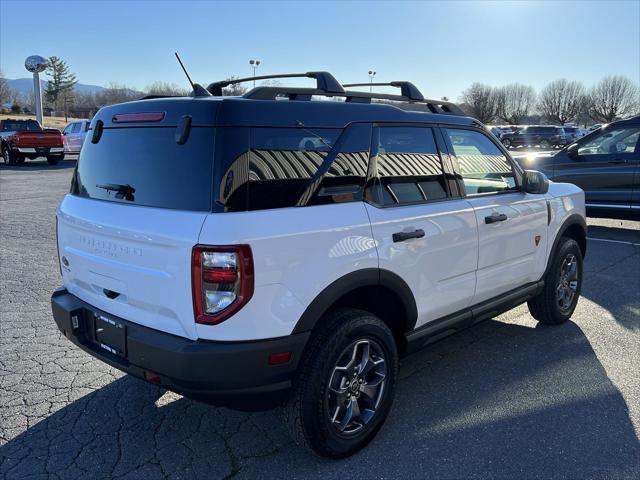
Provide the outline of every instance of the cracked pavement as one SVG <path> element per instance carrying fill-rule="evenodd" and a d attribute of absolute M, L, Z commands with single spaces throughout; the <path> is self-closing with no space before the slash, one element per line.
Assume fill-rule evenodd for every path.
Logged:
<path fill-rule="evenodd" d="M 292 478 L 350 478 L 640 478 L 640 222 L 591 219 L 583 294 L 572 321 L 558 327 L 537 327 L 523 306 L 437 343 L 403 360 L 395 405 L 383 429 L 369 447 L 348 460 L 334 461 L 320 460 L 292 443 L 281 423 L 278 412 L 244 413 L 202 404 L 125 375 L 79 350 L 59 333 L 51 316 L 49 296 L 60 282 L 55 243 L 55 208 L 67 190 L 75 161 L 50 168 L 45 162 L 33 161 L 18 167 L 0 166 L 0 478 L 128 478 L 245 478 L 286 476 Z"/>

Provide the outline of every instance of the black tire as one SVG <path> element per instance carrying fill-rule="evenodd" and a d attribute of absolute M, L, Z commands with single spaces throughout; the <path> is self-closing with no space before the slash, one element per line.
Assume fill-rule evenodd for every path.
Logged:
<path fill-rule="evenodd" d="M 5 147 L 2 152 L 3 162 L 7 165 L 15 165 L 17 162 L 16 154 L 9 148 Z"/>
<path fill-rule="evenodd" d="M 50 155 L 46 157 L 49 165 L 57 165 L 64 157 L 64 155 Z"/>
<path fill-rule="evenodd" d="M 365 311 L 350 309 L 340 309 L 329 312 L 323 320 L 321 329 L 313 335 L 301 361 L 289 399 L 283 410 L 285 421 L 295 441 L 321 456 L 331 458 L 341 458 L 351 455 L 365 446 L 372 440 L 382 426 L 392 406 L 396 385 L 398 365 L 398 355 L 394 338 L 390 330 L 379 318 Z M 363 352 L 366 346 L 372 369 L 364 368 L 362 377 L 348 369 L 358 351 Z M 352 417 L 348 414 L 350 404 L 353 412 L 360 411 L 360 406 L 374 406 L 373 396 L 376 398 L 374 411 L 363 408 L 363 414 Z M 384 373 L 373 368 L 378 369 L 383 365 Z M 359 364 L 353 370 L 359 370 Z M 358 404 L 357 411 L 353 405 Z"/>
<path fill-rule="evenodd" d="M 573 315 L 581 290 L 583 271 L 583 259 L 581 249 L 576 241 L 567 237 L 561 237 L 550 267 L 545 277 L 545 283 L 543 291 L 528 302 L 528 307 L 532 316 L 541 323 L 556 325 L 566 322 Z M 572 271 L 571 259 L 575 259 L 575 278 L 567 274 L 567 270 Z"/>
<path fill-rule="evenodd" d="M 507 138 L 506 138 L 502 140 L 502 143 L 505 148 L 510 148 L 512 144 L 511 140 Z"/>
<path fill-rule="evenodd" d="M 24 164 L 25 160 L 26 160 L 26 156 L 23 154 L 19 155 L 18 154 L 16 161 L 17 164 Z"/>
<path fill-rule="evenodd" d="M 543 149 L 547 149 L 551 148 L 551 145 L 549 141 L 547 140 L 542 140 L 540 143 L 540 147 Z"/>

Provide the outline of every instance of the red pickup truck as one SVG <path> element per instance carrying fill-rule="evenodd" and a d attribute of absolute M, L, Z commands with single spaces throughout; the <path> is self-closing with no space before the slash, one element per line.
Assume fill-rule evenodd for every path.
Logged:
<path fill-rule="evenodd" d="M 0 151 L 5 164 L 12 165 L 23 163 L 26 158 L 33 159 L 40 157 L 46 157 L 49 164 L 54 165 L 64 158 L 63 136 L 59 130 L 43 128 L 36 120 L 6 119 L 0 121 Z"/>

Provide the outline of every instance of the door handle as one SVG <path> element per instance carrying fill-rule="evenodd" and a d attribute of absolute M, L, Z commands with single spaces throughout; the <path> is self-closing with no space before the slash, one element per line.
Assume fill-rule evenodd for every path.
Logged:
<path fill-rule="evenodd" d="M 401 232 L 393 233 L 392 238 L 394 243 L 401 242 L 409 239 L 416 238 L 421 238 L 425 236 L 425 233 L 423 229 L 418 229 L 412 232 Z"/>
<path fill-rule="evenodd" d="M 615 159 L 608 162 L 610 164 L 624 164 L 628 163 L 628 160 L 626 159 Z"/>
<path fill-rule="evenodd" d="M 508 218 L 506 214 L 493 214 L 490 216 L 486 216 L 485 218 L 485 222 L 486 224 L 490 224 L 500 222 L 508 220 L 506 219 Z"/>

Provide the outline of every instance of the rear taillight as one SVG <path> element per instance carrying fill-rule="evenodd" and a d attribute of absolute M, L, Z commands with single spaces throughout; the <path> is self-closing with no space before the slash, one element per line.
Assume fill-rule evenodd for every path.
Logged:
<path fill-rule="evenodd" d="M 192 283 L 195 319 L 196 323 L 212 325 L 217 324 L 227 319 L 241 308 L 250 300 L 254 289 L 254 273 L 251 249 L 248 245 L 214 246 L 197 245 L 193 248 L 192 261 Z"/>

